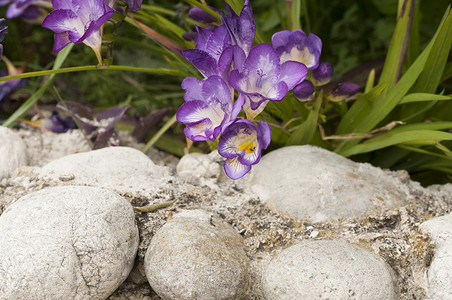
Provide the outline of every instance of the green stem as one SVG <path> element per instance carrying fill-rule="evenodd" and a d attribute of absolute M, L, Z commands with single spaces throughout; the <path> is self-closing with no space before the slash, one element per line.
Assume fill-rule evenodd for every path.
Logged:
<path fill-rule="evenodd" d="M 63 68 L 54 70 L 50 70 L 30 72 L 14 75 L 0 77 L 0 82 L 16 79 L 33 77 L 49 75 L 54 74 L 74 72 L 96 70 L 118 70 L 127 71 L 148 73 L 168 75 L 179 76 L 186 76 L 184 77 L 191 76 L 181 71 L 171 69 L 159 68 L 154 69 L 150 68 L 146 68 L 127 66 L 117 66 L 119 65 L 103 66 L 99 67 L 95 65 L 86 66 Z"/>
<path fill-rule="evenodd" d="M 174 124 L 176 123 L 176 114 L 167 122 L 166 122 L 164 126 L 151 138 L 142 150 L 142 152 L 146 153 L 151 146 L 155 144 L 160 137 Z"/>

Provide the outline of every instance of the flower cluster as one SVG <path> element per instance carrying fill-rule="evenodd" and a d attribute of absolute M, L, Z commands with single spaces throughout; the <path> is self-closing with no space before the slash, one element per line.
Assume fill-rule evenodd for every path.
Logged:
<path fill-rule="evenodd" d="M 186 125 L 185 134 L 191 141 L 214 141 L 218 139 L 218 151 L 225 159 L 224 168 L 227 175 L 233 179 L 240 178 L 250 171 L 251 166 L 259 162 L 262 150 L 268 147 L 271 137 L 271 129 L 265 121 L 253 123 L 254 118 L 262 112 L 269 101 L 276 102 L 282 101 L 288 92 L 293 90 L 295 97 L 303 101 L 308 101 L 314 99 L 315 87 L 326 84 L 332 78 L 332 66 L 328 63 L 319 62 L 322 45 L 320 38 L 313 34 L 306 35 L 302 30 L 289 31 L 283 30 L 273 35 L 272 44 L 262 43 L 254 46 L 255 32 L 255 24 L 250 3 L 246 0 L 243 8 L 239 16 L 225 3 L 226 13 L 221 13 L 221 25 L 217 27 L 210 26 L 206 28 L 198 27 L 195 39 L 195 48 L 183 52 L 185 58 L 198 69 L 205 79 L 200 80 L 194 77 L 188 77 L 182 83 L 182 87 L 185 91 L 184 103 L 177 112 L 177 120 Z M 208 24 L 209 19 L 197 9 L 194 15 Z M 330 99 L 334 101 L 336 97 L 344 97 L 339 88 L 334 91 L 339 93 Z M 237 117 L 243 109 L 246 119 Z M 306 80 L 309 73 L 311 81 Z"/>
<path fill-rule="evenodd" d="M 308 74 L 308 68 L 304 63 L 286 58 L 280 54 L 284 51 L 264 42 L 253 47 L 255 36 L 255 26 L 251 6 L 247 0 L 239 16 L 225 3 L 226 13 L 221 13 L 222 24 L 212 30 L 198 27 L 195 42 L 195 49 L 185 50 L 183 53 L 186 59 L 196 67 L 205 78 L 201 80 L 194 77 L 188 77 L 182 83 L 182 87 L 185 91 L 184 103 L 177 112 L 177 120 L 186 125 L 185 134 L 191 141 L 214 141 L 218 139 L 218 151 L 225 159 L 224 168 L 227 175 L 233 179 L 242 178 L 260 159 L 262 150 L 268 147 L 271 137 L 271 127 L 264 121 L 253 123 L 254 118 L 263 110 L 269 101 L 277 102 L 282 101 L 286 94 L 305 79 Z M 247 119 L 237 117 L 243 109 Z M 314 45 L 315 51 L 316 56 L 321 51 Z"/>

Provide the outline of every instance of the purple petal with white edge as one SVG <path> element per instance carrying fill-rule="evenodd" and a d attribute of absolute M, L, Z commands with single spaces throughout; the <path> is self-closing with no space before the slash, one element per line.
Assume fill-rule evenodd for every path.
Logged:
<path fill-rule="evenodd" d="M 201 100 L 203 99 L 202 92 L 202 85 L 203 85 L 202 81 L 198 79 L 195 77 L 187 77 L 182 81 L 181 88 L 185 90 L 184 99 L 186 102 L 196 100 Z"/>
<path fill-rule="evenodd" d="M 211 104 L 215 104 L 218 102 L 221 104 L 223 111 L 230 113 L 232 108 L 232 99 L 231 94 L 229 88 L 225 82 L 218 76 L 213 75 L 203 81 L 202 94 L 204 100 Z"/>
<path fill-rule="evenodd" d="M 251 170 L 251 166 L 247 165 L 244 165 L 239 162 L 237 158 L 233 158 L 235 159 L 227 159 L 224 164 L 224 168 L 226 175 L 230 178 L 234 180 L 241 178 Z"/>
<path fill-rule="evenodd" d="M 232 108 L 231 117 L 230 116 L 231 121 L 233 121 L 235 120 L 242 109 L 245 103 L 245 96 L 242 94 L 240 94 L 237 99 L 234 103 Z"/>
<path fill-rule="evenodd" d="M 237 16 L 229 5 L 225 3 L 226 10 L 230 16 L 228 16 L 221 12 L 221 19 L 223 24 L 225 24 L 228 30 L 231 37 L 231 43 L 238 46 L 244 50 L 248 54 L 253 46 L 256 26 L 253 17 L 251 6 L 247 1 L 239 16 Z"/>
<path fill-rule="evenodd" d="M 209 38 L 213 33 L 213 32 L 205 28 L 197 26 L 196 29 L 197 29 L 197 33 L 195 41 L 196 49 L 205 50 L 207 42 Z"/>
<path fill-rule="evenodd" d="M 301 82 L 306 78 L 308 74 L 308 70 L 306 66 L 303 64 L 298 62 L 292 61 L 287 61 L 281 65 L 281 76 L 280 80 L 284 81 L 287 84 L 288 90 L 292 90 L 295 86 Z"/>
<path fill-rule="evenodd" d="M 262 148 L 262 150 L 266 149 L 269 145 L 271 141 L 272 130 L 271 129 L 269 125 L 266 121 L 260 121 L 257 127 L 260 132 L 259 134 L 260 140 L 259 142 Z"/>
<path fill-rule="evenodd" d="M 206 51 L 197 49 L 182 50 L 183 55 L 192 65 L 196 67 L 201 74 L 205 77 L 208 77 L 212 75 L 217 75 L 218 71 L 217 61 L 209 54 Z"/>
<path fill-rule="evenodd" d="M 42 23 L 42 26 L 51 30 L 57 33 L 61 33 L 72 30 L 77 27 L 77 23 L 78 21 L 77 16 L 72 10 L 64 9 L 59 10 L 54 10 L 46 17 Z"/>
<path fill-rule="evenodd" d="M 222 109 L 222 105 L 218 102 L 214 104 L 208 104 L 202 101 L 195 100 L 182 104 L 177 112 L 176 119 L 187 126 L 186 130 L 190 133 L 186 136 L 193 140 L 190 136 L 201 137 L 205 138 L 201 140 L 215 140 L 221 130 L 221 126 L 228 117 Z"/>
<path fill-rule="evenodd" d="M 205 51 L 208 53 L 218 61 L 225 48 L 226 48 L 231 45 L 231 42 L 229 34 L 225 26 L 221 25 L 214 31 L 212 35 L 210 35 L 208 39 L 206 44 Z"/>
<path fill-rule="evenodd" d="M 226 48 L 221 55 L 218 61 L 218 68 L 220 73 L 224 79 L 227 78 L 228 80 L 231 69 L 234 69 L 242 73 L 244 63 L 246 58 L 245 52 L 241 48 L 237 46 L 233 45 Z"/>
<path fill-rule="evenodd" d="M 208 141 L 206 140 L 214 141 L 219 134 L 220 129 L 219 127 L 215 128 L 212 125 L 209 119 L 205 119 L 195 124 L 188 126 L 184 129 L 184 133 L 186 137 L 193 141 Z"/>
<path fill-rule="evenodd" d="M 273 34 L 272 39 L 272 45 L 275 50 L 276 50 L 281 47 L 282 47 L 284 50 L 287 44 L 288 44 L 291 33 L 289 30 L 284 30 Z"/>
<path fill-rule="evenodd" d="M 65 32 L 63 33 L 55 33 L 54 36 L 54 40 L 55 40 L 53 48 L 53 53 L 55 54 L 62 50 L 64 48 L 72 42 L 70 41 L 67 33 Z"/>

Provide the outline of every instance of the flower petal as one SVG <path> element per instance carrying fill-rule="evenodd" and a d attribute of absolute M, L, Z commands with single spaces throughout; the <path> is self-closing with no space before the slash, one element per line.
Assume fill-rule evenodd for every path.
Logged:
<path fill-rule="evenodd" d="M 232 158 L 234 159 L 227 159 L 224 164 L 224 169 L 227 176 L 234 180 L 241 178 L 251 170 L 251 166 L 247 165 L 244 165 L 239 162 L 237 158 Z"/>
<path fill-rule="evenodd" d="M 218 69 L 217 62 L 210 54 L 203 50 L 195 49 L 182 50 L 183 55 L 191 64 L 197 68 L 204 77 L 209 77 L 209 76 L 218 74 Z"/>
<path fill-rule="evenodd" d="M 187 77 L 182 81 L 181 88 L 185 90 L 184 99 L 186 102 L 195 100 L 199 100 L 203 99 L 202 92 L 202 85 L 203 85 L 202 81 L 198 79 L 195 77 Z"/>
<path fill-rule="evenodd" d="M 54 10 L 46 17 L 42 23 L 42 26 L 51 30 L 57 33 L 61 33 L 72 30 L 77 27 L 78 23 L 77 15 L 71 10 L 65 9 L 61 9 L 59 10 Z"/>
<path fill-rule="evenodd" d="M 295 86 L 301 82 L 306 78 L 308 74 L 308 70 L 306 66 L 303 64 L 298 62 L 292 61 L 287 61 L 281 65 L 281 76 L 280 80 L 284 81 L 287 84 L 288 90 L 292 90 Z"/>

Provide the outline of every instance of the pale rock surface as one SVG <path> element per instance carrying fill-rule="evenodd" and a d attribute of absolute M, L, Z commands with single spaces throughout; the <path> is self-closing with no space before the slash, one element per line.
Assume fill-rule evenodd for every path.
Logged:
<path fill-rule="evenodd" d="M 315 241 L 304 241 L 284 250 L 272 260 L 263 273 L 262 285 L 265 298 L 270 300 L 315 299 L 398 299 L 398 293 L 392 272 L 386 264 L 379 256 L 342 241 L 334 240 L 319 240 Z"/>
<path fill-rule="evenodd" d="M 444 216 L 433 218 L 421 224 L 421 230 L 429 234 L 437 244 L 436 252 L 427 274 L 428 287 L 427 292 L 428 299 L 452 299 L 452 213 Z"/>
<path fill-rule="evenodd" d="M 128 201 L 111 191 L 90 187 L 53 187 L 26 195 L 10 206 L 0 217 L 0 299 L 106 299 L 127 277 L 133 266 L 139 240 L 133 209 Z"/>
<path fill-rule="evenodd" d="M 150 158 L 140 151 L 136 149 L 127 147 L 109 147 L 88 152 L 69 155 L 53 161 L 41 168 L 40 175 L 42 178 L 56 182 L 73 185 L 87 185 L 110 189 L 121 194 L 135 193 L 142 194 L 148 194 L 153 190 L 159 187 L 170 178 L 168 168 L 154 164 Z"/>
<path fill-rule="evenodd" d="M 218 179 L 221 173 L 221 169 L 220 166 L 213 158 L 214 155 L 210 154 L 194 153 L 190 153 L 183 156 L 180 160 L 178 164 L 176 169 L 178 176 L 182 177 L 195 176 L 207 178 L 214 178 Z"/>
<path fill-rule="evenodd" d="M 247 271 L 248 267 L 248 260 L 243 249 L 243 239 L 232 227 L 214 214 L 201 210 L 191 210 L 181 212 L 159 229 L 153 237 L 146 253 L 144 261 L 146 276 L 153 290 L 163 299 L 176 299 L 180 300 L 191 299 L 201 300 L 206 299 L 241 299 L 245 294 L 249 280 Z"/>
<path fill-rule="evenodd" d="M 267 154 L 263 157 L 260 163 L 253 167 L 249 181 L 252 191 L 276 210 L 298 218 L 308 218 L 314 222 L 318 222 L 347 217 L 359 217 L 376 207 L 390 208 L 405 205 L 406 194 L 400 189 L 401 183 L 380 169 L 364 163 L 356 163 L 344 157 L 318 147 L 305 145 L 307 146 L 291 146 L 278 149 Z"/>
<path fill-rule="evenodd" d="M 6 127 L 0 126 L 0 180 L 8 176 L 13 171 L 19 167 L 27 164 L 27 156 L 26 147 L 21 137 L 12 130 Z"/>

